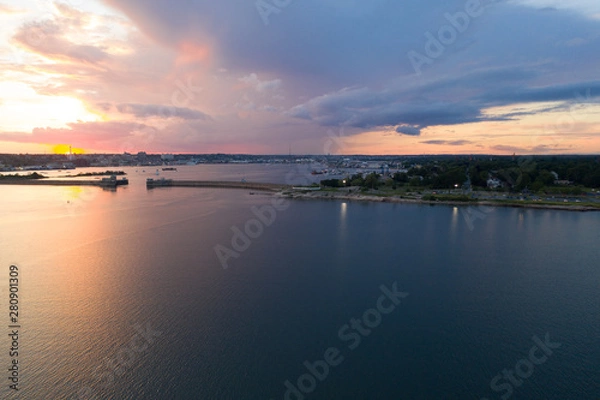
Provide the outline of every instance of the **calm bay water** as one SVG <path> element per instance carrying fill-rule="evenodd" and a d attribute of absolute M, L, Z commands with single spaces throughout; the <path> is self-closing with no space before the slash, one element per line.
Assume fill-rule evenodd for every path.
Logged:
<path fill-rule="evenodd" d="M 0 186 L 0 251 L 2 307 L 0 362 L 4 372 L 8 367 L 8 274 L 11 263 L 20 268 L 19 393 L 15 394 L 2 377 L 1 398 L 44 399 L 285 399 L 333 399 L 600 399 L 600 214 L 505 208 L 482 210 L 451 207 L 296 200 L 263 218 L 275 220 L 267 226 L 248 223 L 253 237 L 222 267 L 214 246 L 235 250 L 232 241 L 236 227 L 243 231 L 249 221 L 258 220 L 253 209 L 271 205 L 274 197 L 235 190 L 180 188 L 145 189 L 144 182 L 157 168 L 126 168 L 131 185 L 112 192 L 97 188 Z M 285 166 L 226 165 L 185 167 L 160 175 L 185 179 L 219 179 L 286 182 L 301 175 Z M 403 294 L 396 305 L 380 287 L 392 292 L 394 285 Z M 334 360 L 326 372 L 317 360 Z M 304 361 L 317 368 L 311 379 Z M 552 344 L 544 350 L 538 341 Z"/>

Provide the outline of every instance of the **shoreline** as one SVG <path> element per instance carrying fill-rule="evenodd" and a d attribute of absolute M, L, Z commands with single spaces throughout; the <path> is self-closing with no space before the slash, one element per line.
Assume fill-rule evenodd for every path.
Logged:
<path fill-rule="evenodd" d="M 335 200 L 382 203 L 399 203 L 408 204 L 439 205 L 477 207 L 481 206 L 492 207 L 506 207 L 573 211 L 581 212 L 600 211 L 600 205 L 597 207 L 582 205 L 546 204 L 536 204 L 512 202 L 482 201 L 467 202 L 461 201 L 437 200 L 426 200 L 411 198 L 402 198 L 395 196 L 390 196 L 386 197 L 364 194 L 354 194 L 330 192 L 300 192 L 292 193 L 281 191 L 275 194 L 277 195 L 291 199 Z"/>
<path fill-rule="evenodd" d="M 517 200 L 480 200 L 470 201 L 435 199 L 426 200 L 421 198 L 405 198 L 393 195 L 385 196 L 344 191 L 320 190 L 315 190 L 311 187 L 299 188 L 281 184 L 252 182 L 216 181 L 195 181 L 147 178 L 145 187 L 149 190 L 165 187 L 186 187 L 255 190 L 259 192 L 266 192 L 270 194 L 291 199 L 336 200 L 381 203 L 411 204 L 461 206 L 466 207 L 505 207 L 556 210 L 585 212 L 592 211 L 600 211 L 600 203 L 592 205 L 584 202 L 580 204 L 574 203 L 554 203 L 545 202 L 535 203 L 531 201 L 525 202 Z M 115 187 L 129 184 L 128 179 L 114 180 L 106 178 L 95 180 L 65 179 L 61 180 L 44 178 L 46 179 L 0 179 L 0 185 L 23 185 L 86 186 Z M 587 200 L 578 196 L 579 200 Z"/>
<path fill-rule="evenodd" d="M 127 185 L 129 181 L 121 180 L 104 181 L 102 180 L 87 180 L 65 179 L 62 180 L 56 179 L 0 179 L 0 185 L 9 185 L 32 186 L 93 186 L 105 188 L 115 188 L 122 185 Z"/>

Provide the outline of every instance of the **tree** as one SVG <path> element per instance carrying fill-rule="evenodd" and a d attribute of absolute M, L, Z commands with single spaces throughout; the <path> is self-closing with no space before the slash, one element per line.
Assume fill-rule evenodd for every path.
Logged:
<path fill-rule="evenodd" d="M 350 182 L 351 186 L 363 186 L 364 184 L 364 179 L 361 174 L 355 174 L 350 178 Z"/>
<path fill-rule="evenodd" d="M 441 189 L 444 188 L 454 188 L 457 183 L 460 187 L 466 179 L 465 169 L 461 167 L 457 167 L 452 169 L 433 178 L 433 188 Z"/>
<path fill-rule="evenodd" d="M 393 179 L 395 182 L 402 183 L 407 183 L 409 180 L 408 174 L 404 173 L 397 172 L 393 175 Z"/>
<path fill-rule="evenodd" d="M 323 186 L 336 188 L 342 186 L 341 181 L 337 179 L 329 179 L 325 180 L 321 180 L 320 183 Z"/>
<path fill-rule="evenodd" d="M 389 178 L 385 180 L 385 186 L 390 187 L 394 190 L 397 188 L 396 182 L 391 178 Z"/>
<path fill-rule="evenodd" d="M 547 170 L 541 170 L 537 178 L 537 181 L 543 182 L 541 183 L 546 186 L 550 186 L 554 184 L 555 177 L 552 173 Z"/>
<path fill-rule="evenodd" d="M 584 177 L 583 182 L 585 186 L 590 187 L 596 188 L 600 187 L 600 170 L 596 170 L 595 172 L 589 174 Z"/>
<path fill-rule="evenodd" d="M 538 192 L 542 190 L 544 188 L 545 184 L 541 181 L 539 179 L 535 181 L 534 181 L 532 185 L 531 186 L 531 190 L 534 192 Z"/>
<path fill-rule="evenodd" d="M 515 190 L 520 192 L 521 191 L 528 187 L 531 183 L 531 179 L 530 175 L 526 172 L 522 172 L 518 179 L 516 183 Z"/>
<path fill-rule="evenodd" d="M 420 180 L 419 177 L 414 177 L 410 179 L 409 184 L 411 186 L 421 186 L 422 184 L 421 178 Z"/>
<path fill-rule="evenodd" d="M 485 187 L 487 186 L 488 175 L 489 177 L 488 171 L 482 171 L 479 166 L 472 166 L 469 170 L 469 178 L 470 176 L 472 186 Z"/>
<path fill-rule="evenodd" d="M 363 186 L 372 189 L 376 189 L 378 188 L 380 183 L 379 180 L 379 176 L 377 173 L 373 172 L 374 173 L 369 174 L 365 179 Z"/>

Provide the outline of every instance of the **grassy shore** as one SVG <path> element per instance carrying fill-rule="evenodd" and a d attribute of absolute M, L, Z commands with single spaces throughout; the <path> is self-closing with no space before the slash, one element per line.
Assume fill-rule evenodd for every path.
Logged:
<path fill-rule="evenodd" d="M 403 194 L 393 194 L 382 192 L 365 192 L 353 191 L 346 189 L 328 189 L 320 191 L 280 191 L 279 195 L 290 198 L 297 199 L 310 199 L 356 201 L 417 204 L 426 204 L 433 205 L 437 204 L 461 206 L 482 206 L 513 207 L 543 209 L 563 210 L 574 211 L 600 211 L 600 203 L 587 202 L 584 197 L 580 198 L 580 203 L 572 203 L 510 199 L 489 199 L 481 200 L 464 195 L 459 194 L 455 195 L 433 195 L 429 194 L 423 195 L 408 192 Z"/>

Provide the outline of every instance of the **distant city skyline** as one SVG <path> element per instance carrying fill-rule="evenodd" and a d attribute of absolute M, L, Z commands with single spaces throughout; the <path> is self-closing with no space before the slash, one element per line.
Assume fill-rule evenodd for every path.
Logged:
<path fill-rule="evenodd" d="M 198 154 L 416 155 L 423 154 L 600 154 L 600 52 L 600 3 L 590 0 L 573 1 L 566 4 L 552 0 L 477 0 L 378 2 L 304 0 L 298 1 L 247 0 L 178 2 L 159 0 L 23 0 L 0 0 L 0 153 L 147 153 Z"/>

